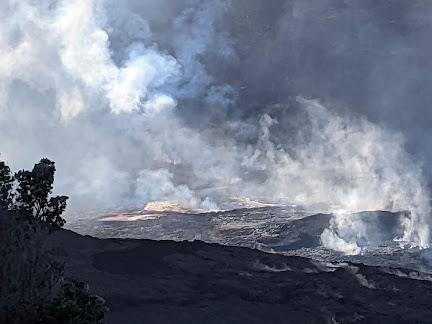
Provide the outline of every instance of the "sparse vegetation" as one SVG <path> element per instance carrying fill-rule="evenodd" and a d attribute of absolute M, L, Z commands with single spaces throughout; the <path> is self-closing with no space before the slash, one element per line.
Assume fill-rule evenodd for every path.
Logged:
<path fill-rule="evenodd" d="M 65 224 L 65 220 L 61 216 L 66 207 L 68 196 L 62 196 L 50 197 L 53 187 L 55 168 L 55 163 L 46 158 L 34 165 L 33 171 L 22 170 L 12 175 L 9 168 L 4 162 L 0 162 L 0 205 L 9 210 L 17 211 L 20 216 L 30 220 L 34 219 L 39 220 L 49 225 L 54 228 L 60 228 Z"/>
<path fill-rule="evenodd" d="M 91 295 L 86 284 L 76 281 L 68 282 L 64 277 L 64 266 L 55 261 L 51 253 L 43 246 L 47 236 L 51 231 L 61 228 L 65 224 L 65 220 L 61 216 L 65 209 L 68 197 L 64 196 L 50 197 L 53 187 L 55 168 L 55 163 L 47 159 L 43 159 L 35 165 L 32 171 L 22 170 L 12 175 L 9 167 L 4 162 L 0 161 L 0 253 L 1 257 L 0 270 L 0 323 L 101 323 L 107 310 L 101 297 Z"/>

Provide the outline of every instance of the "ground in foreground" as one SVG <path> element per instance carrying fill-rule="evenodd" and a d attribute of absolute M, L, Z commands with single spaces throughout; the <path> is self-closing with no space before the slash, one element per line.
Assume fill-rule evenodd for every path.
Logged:
<path fill-rule="evenodd" d="M 382 323 L 429 323 L 431 318 L 432 284 L 430 276 L 406 270 L 346 263 L 323 263 L 304 258 L 270 254 L 245 248 L 223 246 L 198 242 L 185 242 L 115 239 L 99 239 L 60 229 L 49 238 L 48 245 L 54 247 L 65 263 L 67 276 L 87 282 L 93 293 L 104 297 L 110 310 L 107 319 L 108 323 Z"/>

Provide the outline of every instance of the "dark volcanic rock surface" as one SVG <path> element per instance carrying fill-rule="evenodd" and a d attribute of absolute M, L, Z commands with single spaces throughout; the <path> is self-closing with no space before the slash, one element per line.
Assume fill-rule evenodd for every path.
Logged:
<path fill-rule="evenodd" d="M 223 246 L 198 242 L 184 242 L 116 239 L 99 239 L 81 236 L 71 231 L 61 230 L 49 237 L 49 245 L 56 248 L 58 253 L 65 262 L 67 276 L 88 282 L 92 292 L 105 298 L 110 309 L 107 319 L 109 323 L 429 323 L 432 315 L 432 284 L 430 276 L 410 271 L 345 263 L 323 263 L 304 258 L 270 254 L 245 248 Z"/>
<path fill-rule="evenodd" d="M 329 214 L 313 214 L 297 208 L 283 207 L 266 207 L 262 208 L 237 209 L 230 211 L 211 213 L 205 213 L 196 215 L 177 213 L 166 213 L 160 218 L 136 221 L 109 222 L 101 221 L 101 217 L 97 217 L 72 221 L 67 224 L 69 228 L 78 233 L 103 238 L 124 238 L 183 241 L 201 240 L 210 243 L 216 243 L 224 245 L 254 248 L 264 251 L 290 255 L 302 256 L 322 261 L 339 262 L 345 261 L 364 264 L 408 268 L 418 271 L 432 273 L 432 248 L 421 249 L 396 243 L 393 239 L 404 236 L 401 221 L 406 212 L 393 213 L 386 211 L 368 211 L 345 215 L 349 224 L 358 225 L 368 236 L 356 238 L 355 231 L 346 237 L 342 233 L 335 230 L 340 236 L 348 241 L 356 242 L 363 247 L 361 254 L 355 255 L 349 255 L 321 246 L 321 235 L 325 229 L 331 226 L 333 215 Z"/>
<path fill-rule="evenodd" d="M 247 208 L 221 212 L 213 212 L 198 214 L 189 214 L 168 212 L 157 218 L 134 221 L 102 221 L 103 217 L 98 217 L 91 219 L 74 220 L 67 224 L 68 228 L 81 234 L 104 238 L 125 238 L 186 241 L 200 240 L 210 243 L 257 248 L 268 251 L 285 252 L 305 248 L 315 248 L 321 246 L 320 237 L 324 230 L 330 226 L 333 214 L 315 214 L 287 206 L 281 207 Z M 383 244 L 403 235 L 403 229 L 401 225 L 401 219 L 404 213 L 395 213 L 384 211 L 369 211 L 345 215 L 353 225 L 361 222 L 361 225 L 369 235 L 367 241 L 373 245 Z"/>

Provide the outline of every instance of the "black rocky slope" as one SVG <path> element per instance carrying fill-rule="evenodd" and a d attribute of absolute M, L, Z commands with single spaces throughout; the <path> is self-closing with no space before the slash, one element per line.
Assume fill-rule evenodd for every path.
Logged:
<path fill-rule="evenodd" d="M 48 241 L 48 245 L 54 247 L 65 263 L 67 276 L 86 281 L 94 293 L 104 297 L 110 309 L 107 319 L 109 323 L 353 323 L 429 323 L 432 315 L 432 283 L 429 276 L 411 271 L 346 263 L 323 263 L 304 258 L 270 254 L 245 248 L 223 246 L 199 242 L 183 242 L 119 239 L 99 239 L 79 235 L 70 231 L 62 230 L 53 234 Z"/>

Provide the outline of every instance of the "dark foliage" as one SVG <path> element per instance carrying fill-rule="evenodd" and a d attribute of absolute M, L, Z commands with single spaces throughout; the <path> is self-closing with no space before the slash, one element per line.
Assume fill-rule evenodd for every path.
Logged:
<path fill-rule="evenodd" d="M 78 323 L 83 324 L 102 323 L 107 309 L 105 305 L 105 301 L 99 296 L 95 296 L 90 294 L 88 285 L 83 282 L 78 281 L 74 281 L 63 285 L 62 289 L 58 296 L 44 304 L 40 305 L 36 308 L 36 316 L 39 323 L 53 324 L 60 323 Z"/>
<path fill-rule="evenodd" d="M 37 221 L 31 223 L 19 216 L 16 212 L 5 210 L 0 210 L 0 319 L 0 323 L 9 323 L 14 318 L 20 318 L 16 316 L 11 316 L 19 304 L 39 304 L 50 298 L 54 297 L 60 286 L 63 279 L 63 266 L 51 258 L 49 251 L 44 248 L 44 243 L 49 232 L 49 228 L 44 223 Z"/>
<path fill-rule="evenodd" d="M 13 182 L 13 178 L 11 175 L 10 168 L 2 161 L 0 161 L 0 208 L 8 208 L 8 207 L 12 202 L 10 195 L 10 194 L 12 187 Z"/>
<path fill-rule="evenodd" d="M 43 158 L 31 171 L 22 170 L 12 176 L 9 168 L 4 162 L 0 162 L 0 323 L 101 323 L 107 310 L 101 297 L 90 295 L 88 287 L 85 283 L 73 281 L 69 284 L 64 277 L 64 267 L 54 259 L 53 252 L 45 247 L 45 241 L 50 232 L 63 226 L 66 222 L 61 216 L 66 207 L 67 196 L 50 197 L 53 187 L 55 168 L 54 162 Z"/>
<path fill-rule="evenodd" d="M 10 210 L 18 211 L 21 216 L 29 220 L 36 219 L 47 223 L 53 228 L 60 228 L 65 224 L 65 220 L 61 216 L 65 209 L 68 197 L 64 196 L 49 197 L 52 192 L 55 172 L 55 163 L 46 158 L 34 165 L 33 171 L 23 170 L 16 173 L 12 176 L 9 168 L 4 162 L 0 162 L 0 205 Z"/>

